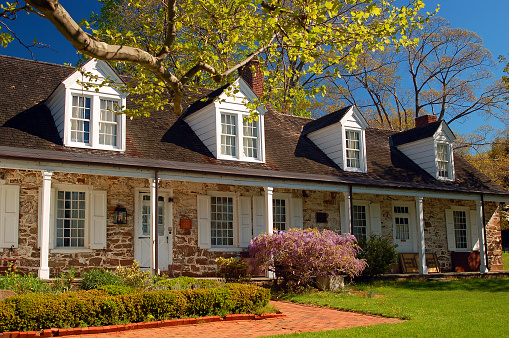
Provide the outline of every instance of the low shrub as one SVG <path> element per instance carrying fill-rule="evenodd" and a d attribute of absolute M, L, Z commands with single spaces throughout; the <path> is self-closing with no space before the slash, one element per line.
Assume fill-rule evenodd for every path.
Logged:
<path fill-rule="evenodd" d="M 262 234 L 251 241 L 249 248 L 251 257 L 255 257 L 255 263 L 261 267 L 275 272 L 277 277 L 283 279 L 283 287 L 298 290 L 300 287 L 310 285 L 312 276 L 346 274 L 350 276 L 359 275 L 366 265 L 365 261 L 356 258 L 358 248 L 354 235 L 340 235 L 332 231 L 326 230 L 308 229 L 302 230 L 292 229 L 288 231 L 276 231 L 272 234 Z"/>
<path fill-rule="evenodd" d="M 217 274 L 228 282 L 249 281 L 250 277 L 247 273 L 249 267 L 245 261 L 241 259 L 235 258 L 226 258 L 220 257 L 215 260 L 218 265 L 218 269 Z"/>
<path fill-rule="evenodd" d="M 215 288 L 225 285 L 221 281 L 213 280 L 207 280 L 201 279 L 199 280 L 195 278 L 184 276 L 179 277 L 171 279 L 165 279 L 157 281 L 157 282 L 152 289 L 155 290 L 178 290 L 206 288 Z"/>
<path fill-rule="evenodd" d="M 80 285 L 82 290 L 92 290 L 104 285 L 125 285 L 121 278 L 115 273 L 113 271 L 107 270 L 103 268 L 93 269 L 87 272 L 82 273 L 82 279 Z"/>
<path fill-rule="evenodd" d="M 96 290 L 39 295 L 29 294 L 12 297 L 0 303 L 0 331 L 35 331 L 55 327 L 66 328 L 71 327 L 111 325 L 149 320 L 161 320 L 182 317 L 212 315 L 222 315 L 228 313 L 247 313 L 264 306 L 269 302 L 270 294 L 268 290 L 256 286 L 237 284 L 233 284 L 213 289 L 190 289 L 179 291 L 154 291 L 150 292 L 122 294 L 113 296 L 102 290 Z"/>
<path fill-rule="evenodd" d="M 123 295 L 129 294 L 135 292 L 135 289 L 132 288 L 127 286 L 119 285 L 103 285 L 99 287 L 98 286 L 97 290 L 103 291 L 112 296 Z"/>
<path fill-rule="evenodd" d="M 362 276 L 370 277 L 386 273 L 395 264 L 397 264 L 398 254 L 396 249 L 397 245 L 393 244 L 391 238 L 381 236 L 372 234 L 367 238 L 362 238 L 358 240 L 358 244 L 361 249 L 363 249 L 358 252 L 357 257 L 366 261 L 367 265 L 362 274 Z"/>

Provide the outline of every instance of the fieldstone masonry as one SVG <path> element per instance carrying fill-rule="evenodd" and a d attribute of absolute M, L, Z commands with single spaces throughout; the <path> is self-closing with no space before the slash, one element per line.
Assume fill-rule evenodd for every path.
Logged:
<path fill-rule="evenodd" d="M 53 276 L 74 266 L 81 271 L 96 267 L 112 269 L 120 265 L 131 265 L 134 259 L 134 226 L 135 222 L 134 193 L 136 188 L 149 189 L 150 183 L 148 179 L 74 174 L 55 172 L 52 178 L 52 184 L 66 184 L 91 185 L 94 189 L 107 191 L 107 247 L 101 250 L 85 250 L 74 253 L 62 253 L 50 252 L 50 269 Z M 240 257 L 240 251 L 223 251 L 202 249 L 198 248 L 197 209 L 197 194 L 205 194 L 209 191 L 235 192 L 240 196 L 259 196 L 264 194 L 263 188 L 228 185 L 164 180 L 160 182 L 160 189 L 172 191 L 173 201 L 172 206 L 173 262 L 169 267 L 169 275 L 213 276 L 217 268 L 215 261 L 217 257 Z M 0 179 L 6 180 L 6 184 L 16 184 L 21 186 L 20 195 L 19 246 L 12 251 L 6 248 L 0 254 L 0 258 L 20 258 L 20 270 L 37 273 L 39 262 L 38 223 L 39 188 L 42 187 L 42 174 L 36 171 L 0 169 Z M 342 193 L 304 190 L 274 189 L 274 193 L 288 193 L 303 200 L 303 222 L 305 228 L 315 227 L 337 231 L 341 230 L 341 219 L 340 210 L 344 201 Z M 462 200 L 429 198 L 424 198 L 424 211 L 426 251 L 437 255 L 441 269 L 447 271 L 451 269 L 451 255 L 447 247 L 447 235 L 445 221 L 445 210 L 454 205 L 468 207 L 475 211 L 475 202 Z M 496 203 L 486 203 L 485 212 L 488 222 L 486 229 L 490 271 L 502 268 L 500 220 Z M 382 236 L 393 236 L 392 201 L 415 201 L 414 197 L 396 196 L 377 194 L 354 194 L 354 200 L 364 200 L 380 203 L 382 230 Z M 123 205 L 127 210 L 127 224 L 113 224 L 113 213 L 117 205 Z M 192 219 L 192 229 L 180 229 L 181 218 Z M 327 213 L 327 223 L 316 223 L 316 212 Z"/>

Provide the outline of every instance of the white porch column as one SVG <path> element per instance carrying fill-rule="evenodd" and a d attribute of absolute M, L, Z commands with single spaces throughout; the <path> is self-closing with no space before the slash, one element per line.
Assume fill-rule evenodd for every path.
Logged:
<path fill-rule="evenodd" d="M 273 187 L 264 187 L 265 193 L 265 198 L 266 220 L 266 233 L 269 234 L 273 234 Z M 266 273 L 266 277 L 268 278 L 272 278 L 272 279 L 276 277 L 274 273 L 271 271 L 267 270 Z"/>
<path fill-rule="evenodd" d="M 38 273 L 39 278 L 44 279 L 49 279 L 50 275 L 49 264 L 48 266 L 49 258 L 50 227 L 51 195 L 51 184 L 52 172 L 48 171 L 42 171 L 43 181 L 41 198 L 42 198 L 40 205 L 42 210 L 41 210 L 40 214 L 42 218 L 39 223 L 41 227 L 39 234 L 41 235 L 40 242 L 40 265 Z"/>
<path fill-rule="evenodd" d="M 424 227 L 423 204 L 423 197 L 417 195 L 416 200 L 416 212 L 418 228 L 419 238 L 419 243 L 418 247 L 419 253 L 419 274 L 428 274 L 428 270 L 425 257 L 425 238 Z"/>
<path fill-rule="evenodd" d="M 151 245 L 150 248 L 151 252 L 150 257 L 150 268 L 152 273 L 155 274 L 157 269 L 156 262 L 156 257 L 155 242 L 158 238 L 157 233 L 157 214 L 158 216 L 157 207 L 156 185 L 157 185 L 156 179 L 150 179 L 150 216 L 151 214 L 150 221 L 150 241 Z"/>
<path fill-rule="evenodd" d="M 345 224 L 342 228 L 344 233 L 348 233 L 352 234 L 351 213 L 352 212 L 351 207 L 351 196 L 349 192 L 343 192 L 345 205 L 344 206 L 345 214 L 344 216 Z"/>
<path fill-rule="evenodd" d="M 266 216 L 266 233 L 268 234 L 272 234 L 273 232 L 273 187 L 264 187 L 265 191 L 265 196 Z"/>
<path fill-rule="evenodd" d="M 480 272 L 483 273 L 489 272 L 488 271 L 486 259 L 486 255 L 485 251 L 486 251 L 484 239 L 485 237 L 483 219 L 483 204 L 482 200 L 476 202 L 476 213 L 477 217 L 479 246 L 480 260 Z"/>

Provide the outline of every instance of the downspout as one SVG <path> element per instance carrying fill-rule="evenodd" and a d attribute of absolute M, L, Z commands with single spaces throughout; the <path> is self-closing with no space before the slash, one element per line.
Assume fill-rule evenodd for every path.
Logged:
<path fill-rule="evenodd" d="M 488 249 L 487 245 L 486 226 L 485 206 L 484 201 L 484 195 L 485 194 L 481 193 L 481 202 L 482 212 L 483 232 L 483 238 L 482 238 L 484 245 L 484 251 L 486 268 L 488 268 Z"/>
<path fill-rule="evenodd" d="M 349 185 L 350 207 L 350 214 L 349 212 L 350 220 L 349 224 L 350 226 L 349 233 L 352 234 L 353 232 L 353 189 L 352 185 Z"/>
<path fill-rule="evenodd" d="M 154 268 L 156 273 L 159 275 L 158 259 L 159 251 L 159 244 L 158 225 L 158 221 L 159 217 L 158 212 L 159 208 L 158 206 L 159 192 L 158 194 L 159 186 L 159 174 L 158 176 L 159 171 L 157 169 L 155 172 L 155 207 L 156 214 L 155 217 L 154 234 L 155 255 L 154 260 L 155 267 Z"/>

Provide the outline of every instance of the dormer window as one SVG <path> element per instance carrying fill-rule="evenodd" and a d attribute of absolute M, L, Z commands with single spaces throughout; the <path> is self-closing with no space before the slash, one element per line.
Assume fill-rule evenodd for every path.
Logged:
<path fill-rule="evenodd" d="M 236 148 L 237 138 L 237 116 L 232 114 L 221 113 L 221 153 L 224 155 L 235 157 L 237 156 Z"/>
<path fill-rule="evenodd" d="M 258 144 L 260 143 L 259 138 L 260 135 L 258 125 L 258 121 L 248 120 L 248 115 L 221 112 L 221 155 L 229 158 L 249 161 L 252 160 L 259 160 L 259 153 Z M 242 147 L 238 144 L 242 139 Z M 240 121 L 242 121 L 242 126 L 240 126 Z M 237 150 L 241 148 L 241 152 Z"/>
<path fill-rule="evenodd" d="M 100 110 L 99 133 L 99 144 L 108 146 L 117 147 L 118 143 L 119 117 L 117 114 L 119 107 L 119 102 L 115 100 L 101 99 L 100 102 Z"/>
<path fill-rule="evenodd" d="M 72 99 L 72 106 L 71 129 L 71 141 L 80 143 L 89 144 L 90 136 L 89 138 L 90 130 L 90 121 L 91 101 L 91 97 L 73 96 Z"/>
<path fill-rule="evenodd" d="M 234 84 L 222 87 L 208 95 L 206 99 L 199 100 L 190 106 L 183 115 L 183 119 L 193 130 L 216 159 L 262 163 L 265 161 L 264 123 L 264 115 L 266 110 L 262 105 L 256 108 L 256 119 L 250 118 L 251 112 L 245 104 L 255 100 L 256 96 L 243 79 L 238 79 Z M 230 86 L 240 89 L 231 93 L 226 91 Z"/>
<path fill-rule="evenodd" d="M 437 158 L 438 176 L 441 178 L 449 178 L 449 145 L 444 143 L 441 143 L 437 144 Z"/>
<path fill-rule="evenodd" d="M 336 164 L 345 171 L 367 173 L 367 168 L 365 133 L 367 126 L 367 122 L 358 109 L 354 106 L 349 106 L 324 116 L 305 125 L 302 131 L 302 135 L 307 137 L 331 159 Z"/>
<path fill-rule="evenodd" d="M 346 137 L 345 135 L 346 143 L 346 147 L 347 167 L 350 168 L 357 168 L 357 169 L 361 168 L 361 154 L 360 135 L 360 131 L 346 130 Z"/>
<path fill-rule="evenodd" d="M 119 138 L 122 131 L 121 124 L 123 116 L 117 114 L 120 106 L 120 100 L 108 97 L 102 97 L 99 95 L 87 95 L 85 96 L 73 93 L 72 96 L 70 120 L 70 138 L 66 145 L 77 147 L 88 147 L 97 149 L 120 150 L 119 147 L 123 142 Z"/>
<path fill-rule="evenodd" d="M 84 86 L 83 82 L 99 84 L 106 78 L 118 84 L 123 82 L 110 65 L 102 61 L 91 59 L 81 68 L 85 75 L 78 71 L 73 73 L 61 83 L 48 99 L 46 103 L 52 114 L 55 124 L 65 146 L 72 147 L 119 151 L 124 151 L 126 144 L 126 116 L 119 113 L 121 108 L 126 106 L 126 95 L 114 86 L 102 86 L 98 88 Z"/>
<path fill-rule="evenodd" d="M 244 131 L 243 140 L 243 144 L 244 156 L 249 158 L 258 159 L 258 134 L 259 136 L 258 129 L 258 121 L 252 120 L 254 121 L 250 121 L 246 119 L 243 122 L 243 133 Z"/>

